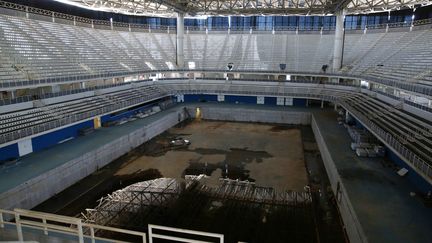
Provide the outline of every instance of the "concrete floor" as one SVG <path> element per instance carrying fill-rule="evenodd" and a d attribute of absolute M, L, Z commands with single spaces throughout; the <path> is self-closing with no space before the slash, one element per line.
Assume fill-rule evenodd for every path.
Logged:
<path fill-rule="evenodd" d="M 109 127 L 107 128 L 102 127 L 91 134 L 74 139 L 54 146 L 38 152 L 32 153 L 21 158 L 16 164 L 5 167 L 0 167 L 0 194 L 9 190 L 29 180 L 47 172 L 81 155 L 96 149 L 101 146 L 114 139 L 143 127 L 177 109 L 179 107 L 173 107 L 173 108 L 165 110 L 144 119 L 139 119 L 133 122 L 129 122 L 120 126 Z"/>
<path fill-rule="evenodd" d="M 122 175 L 131 174 L 152 169 L 157 169 L 163 177 L 175 178 L 179 179 L 190 171 L 204 170 L 225 175 L 225 169 L 228 168 L 228 176 L 232 179 L 246 179 L 254 181 L 258 186 L 272 187 L 279 191 L 286 190 L 302 191 L 304 186 L 308 184 L 307 176 L 304 161 L 300 130 L 296 128 L 258 124 L 212 121 L 194 121 L 185 127 L 169 129 L 164 135 L 158 137 L 155 143 L 164 147 L 172 137 L 181 137 L 191 141 L 191 145 L 187 148 L 176 150 L 171 150 L 155 156 L 152 151 L 148 151 L 145 155 L 132 159 L 123 166 L 115 175 Z M 155 145 L 154 150 L 159 148 Z M 191 170 L 186 170 L 191 166 Z"/>
<path fill-rule="evenodd" d="M 337 116 L 335 112 L 314 112 L 314 116 L 330 152 L 352 204 L 369 242 L 386 242 L 399 243 L 414 242 L 419 243 L 421 242 L 428 243 L 432 242 L 432 209 L 425 206 L 419 198 L 410 196 L 410 192 L 415 191 L 413 185 L 405 178 L 398 176 L 395 171 L 384 166 L 381 162 L 382 158 L 363 158 L 357 157 L 350 147 L 351 140 L 347 131 L 343 126 L 336 123 Z"/>

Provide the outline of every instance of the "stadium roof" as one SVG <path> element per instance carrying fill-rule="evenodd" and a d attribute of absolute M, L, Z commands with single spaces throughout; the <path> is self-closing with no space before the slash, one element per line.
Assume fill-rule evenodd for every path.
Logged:
<path fill-rule="evenodd" d="M 113 12 L 132 15 L 161 16 L 169 17 L 175 16 L 175 12 L 181 12 L 189 16 L 222 15 L 321 15 L 332 14 L 341 9 L 345 9 L 347 14 L 356 14 L 389 11 L 428 5 L 432 5 L 432 0 L 54 0 L 61 2 L 94 10 Z"/>

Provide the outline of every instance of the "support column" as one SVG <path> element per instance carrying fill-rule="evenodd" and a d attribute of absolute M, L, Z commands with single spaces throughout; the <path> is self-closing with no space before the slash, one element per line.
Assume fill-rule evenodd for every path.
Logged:
<path fill-rule="evenodd" d="M 176 48 L 177 46 L 176 53 L 176 57 L 177 67 L 180 68 L 184 68 L 184 43 L 183 45 L 184 37 L 184 14 L 182 13 L 178 13 L 177 16 L 177 25 L 176 44 Z"/>
<path fill-rule="evenodd" d="M 344 11 L 342 10 L 336 13 L 336 21 L 335 40 L 334 44 L 333 65 L 333 71 L 339 71 L 339 70 L 342 66 L 343 55 L 344 41 Z"/>
<path fill-rule="evenodd" d="M 10 97 L 11 99 L 15 99 L 16 97 L 16 90 L 11 90 L 10 93 Z"/>

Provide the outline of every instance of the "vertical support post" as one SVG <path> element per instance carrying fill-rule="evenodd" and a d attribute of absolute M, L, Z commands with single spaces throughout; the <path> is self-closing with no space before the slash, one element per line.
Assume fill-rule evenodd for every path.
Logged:
<path fill-rule="evenodd" d="M 176 53 L 176 57 L 177 67 L 181 69 L 184 68 L 184 43 L 183 45 L 184 37 L 184 14 L 182 13 L 178 13 L 177 16 L 177 26 L 176 42 L 177 46 Z"/>
<path fill-rule="evenodd" d="M 149 240 L 149 243 L 153 243 L 153 235 L 151 234 L 153 234 L 152 230 L 152 226 L 150 225 L 148 225 Z"/>
<path fill-rule="evenodd" d="M 321 100 L 321 109 L 325 108 L 324 107 L 324 100 Z"/>
<path fill-rule="evenodd" d="M 94 30 L 94 22 L 95 21 L 91 20 L 91 26 Z"/>
<path fill-rule="evenodd" d="M 73 19 L 73 25 L 76 26 L 76 16 L 74 16 Z"/>
<path fill-rule="evenodd" d="M 78 236 L 79 242 L 80 243 L 84 243 L 84 238 L 83 229 L 82 222 L 80 219 L 77 223 Z"/>
<path fill-rule="evenodd" d="M 22 242 L 23 241 L 24 241 L 23 237 L 22 228 L 20 220 L 20 215 L 17 213 L 15 213 L 16 228 L 17 230 L 18 241 Z"/>
<path fill-rule="evenodd" d="M 131 32 L 131 26 L 132 25 L 128 24 L 128 31 Z"/>
<path fill-rule="evenodd" d="M 0 228 L 4 228 L 4 223 L 3 214 L 4 213 L 0 212 Z"/>
<path fill-rule="evenodd" d="M 337 103 L 334 103 L 334 111 L 337 111 L 338 105 L 337 107 Z"/>
<path fill-rule="evenodd" d="M 16 97 L 16 90 L 11 90 L 10 93 L 10 97 L 11 99 L 15 99 Z"/>
<path fill-rule="evenodd" d="M 52 14 L 52 22 L 55 23 L 55 15 L 53 11 Z"/>
<path fill-rule="evenodd" d="M 94 229 L 91 225 L 90 228 L 90 230 L 92 243 L 95 243 L 95 240 Z"/>
<path fill-rule="evenodd" d="M 112 31 L 113 29 L 113 20 L 114 19 L 110 18 L 110 27 Z"/>
<path fill-rule="evenodd" d="M 333 70 L 334 72 L 339 71 L 342 66 L 343 51 L 344 45 L 344 11 L 342 10 L 336 13 L 336 21 L 335 40 L 334 44 L 333 65 Z"/>
<path fill-rule="evenodd" d="M 47 223 L 45 218 L 42 219 L 44 226 L 44 234 L 47 235 L 48 235 L 48 229 L 46 225 L 46 223 Z"/>
<path fill-rule="evenodd" d="M 28 6 L 25 7 L 26 17 L 28 20 L 29 16 Z"/>

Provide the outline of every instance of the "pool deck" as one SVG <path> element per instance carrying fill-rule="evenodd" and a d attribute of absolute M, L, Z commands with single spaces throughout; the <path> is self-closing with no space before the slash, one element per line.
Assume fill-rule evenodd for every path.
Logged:
<path fill-rule="evenodd" d="M 110 127 L 103 127 L 88 135 L 76 138 L 41 151 L 35 152 L 23 157 L 14 165 L 2 168 L 0 166 L 0 194 L 1 194 L 25 182 L 42 174 L 67 162 L 72 160 L 80 155 L 84 154 L 104 145 L 109 141 L 111 141 L 121 136 L 132 132 L 142 127 L 147 125 L 171 112 L 175 112 L 180 106 L 176 106 L 145 118 L 136 120 L 122 125 Z"/>
<path fill-rule="evenodd" d="M 351 140 L 346 129 L 337 123 L 337 115 L 332 108 L 321 109 L 314 108 L 277 107 L 258 105 L 240 105 L 218 104 L 216 106 L 252 109 L 258 108 L 291 111 L 298 111 L 311 112 L 317 122 L 322 135 L 336 166 L 338 172 L 345 187 L 358 219 L 369 242 L 423 242 L 428 243 L 432 242 L 432 208 L 428 208 L 416 197 L 411 197 L 410 192 L 415 191 L 414 186 L 406 179 L 397 175 L 392 169 L 383 166 L 379 158 L 358 158 L 350 147 Z M 33 153 L 21 159 L 17 165 L 0 169 L 0 194 L 11 189 L 68 161 L 77 156 L 92 150 L 121 135 L 135 130 L 183 106 L 179 105 L 166 110 L 145 119 L 141 119 L 118 126 L 100 129 L 89 135 L 75 139 L 39 152 Z M 200 103 L 196 106 L 212 106 L 217 104 L 205 103 Z"/>
<path fill-rule="evenodd" d="M 338 124 L 336 120 L 337 116 L 335 112 L 323 112 L 314 112 L 314 117 L 338 171 L 360 223 L 369 242 L 432 242 L 432 208 L 428 208 L 421 202 L 419 198 L 410 196 L 410 192 L 415 191 L 415 189 L 406 178 L 401 177 L 390 168 L 384 167 L 380 161 L 380 158 L 363 158 L 357 157 L 350 147 L 351 140 L 347 131 L 343 126 Z"/>

